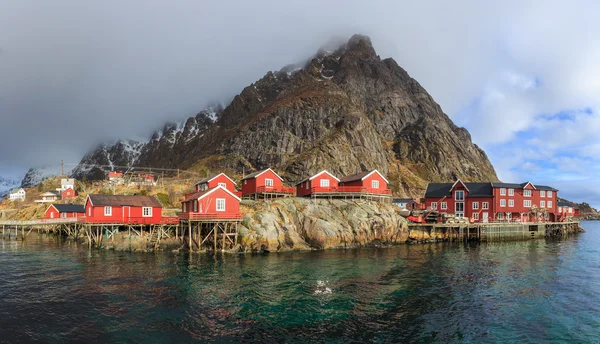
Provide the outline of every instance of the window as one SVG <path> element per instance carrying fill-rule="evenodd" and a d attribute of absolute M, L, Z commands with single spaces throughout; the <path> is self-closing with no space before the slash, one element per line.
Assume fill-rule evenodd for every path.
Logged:
<path fill-rule="evenodd" d="M 50 214 L 50 218 L 54 218 L 54 212 L 51 212 Z"/>
<path fill-rule="evenodd" d="M 244 185 L 248 184 L 247 183 L 247 180 L 244 180 Z"/>
<path fill-rule="evenodd" d="M 192 203 L 193 212 L 198 212 L 198 200 L 193 200 Z"/>
<path fill-rule="evenodd" d="M 547 208 L 551 209 L 552 207 L 552 201 L 547 201 Z"/>
<path fill-rule="evenodd" d="M 524 200 L 524 207 L 531 207 L 531 200 Z"/>
<path fill-rule="evenodd" d="M 437 202 L 432 202 L 431 205 L 432 210 L 433 209 L 437 209 Z"/>
<path fill-rule="evenodd" d="M 540 197 L 545 197 L 546 196 L 546 192 L 543 190 L 541 191 L 540 192 Z"/>
<path fill-rule="evenodd" d="M 472 209 L 475 210 L 479 209 L 479 202 L 473 202 L 472 205 Z"/>
<path fill-rule="evenodd" d="M 545 201 L 540 201 L 540 206 L 541 208 L 545 208 Z"/>
<path fill-rule="evenodd" d="M 88 208 L 88 216 L 90 216 L 91 218 L 92 214 L 92 208 L 90 208 L 92 207 Z"/>
<path fill-rule="evenodd" d="M 506 194 L 506 188 L 500 188 L 500 194 L 501 196 L 505 196 Z"/>
<path fill-rule="evenodd" d="M 489 209 L 489 202 L 482 202 L 482 209 Z"/>
<path fill-rule="evenodd" d="M 506 207 L 506 201 L 505 199 L 501 199 L 500 202 L 500 207 Z"/>
<path fill-rule="evenodd" d="M 112 207 L 108 206 L 105 206 L 104 209 L 104 216 L 112 216 Z"/>
<path fill-rule="evenodd" d="M 553 195 L 551 190 L 550 190 L 548 191 L 547 192 L 547 197 L 552 197 L 552 195 Z"/>
<path fill-rule="evenodd" d="M 265 186 L 268 187 L 273 187 L 273 179 L 265 179 Z"/>
<path fill-rule="evenodd" d="M 464 191 L 460 190 L 456 190 L 458 191 L 455 191 L 455 200 L 459 201 L 463 201 L 464 199 Z"/>
<path fill-rule="evenodd" d="M 145 217 L 152 217 L 152 207 L 143 207 L 142 210 L 142 216 Z"/>
<path fill-rule="evenodd" d="M 506 213 L 506 218 L 509 222 L 512 218 L 512 213 Z"/>
<path fill-rule="evenodd" d="M 458 202 L 456 203 L 455 204 L 455 212 L 460 213 L 464 212 L 464 203 L 462 202 Z M 462 216 L 462 215 L 463 214 L 459 215 Z M 458 217 L 458 214 L 457 215 Z"/>
<path fill-rule="evenodd" d="M 479 220 L 479 213 L 474 213 L 473 216 L 474 221 L 475 220 Z"/>
<path fill-rule="evenodd" d="M 186 213 L 187 211 L 187 203 L 182 203 L 182 212 Z"/>
<path fill-rule="evenodd" d="M 498 219 L 500 220 L 504 220 L 504 213 L 498 213 Z"/>
<path fill-rule="evenodd" d="M 447 208 L 447 202 L 441 202 L 440 206 L 442 210 L 446 210 Z"/>
<path fill-rule="evenodd" d="M 573 208 L 571 207 L 569 207 L 569 213 L 572 213 L 573 212 Z"/>
<path fill-rule="evenodd" d="M 514 207 L 514 200 L 510 199 L 509 201 L 508 199 L 508 206 L 510 207 Z"/>
<path fill-rule="evenodd" d="M 62 213 L 61 216 L 63 218 L 67 218 L 67 214 L 66 213 Z"/>
<path fill-rule="evenodd" d="M 218 183 L 218 186 L 220 186 L 224 188 L 226 188 L 226 183 Z"/>
<path fill-rule="evenodd" d="M 225 211 L 225 199 L 221 198 L 217 198 L 219 199 L 216 199 L 216 210 L 219 211 Z"/>
<path fill-rule="evenodd" d="M 326 179 L 321 179 L 320 182 L 320 186 L 323 187 L 329 187 L 330 185 L 330 180 Z"/>
<path fill-rule="evenodd" d="M 508 195 L 510 196 L 514 196 L 514 189 L 510 188 L 512 189 L 508 189 Z"/>
<path fill-rule="evenodd" d="M 524 196 L 527 197 L 531 197 L 531 190 L 524 190 Z"/>
<path fill-rule="evenodd" d="M 309 189 L 310 185 L 310 182 L 305 182 L 305 188 L 308 189 Z"/>
<path fill-rule="evenodd" d="M 372 183 L 372 188 L 374 189 L 378 189 L 379 187 L 379 181 L 377 180 L 373 180 Z"/>

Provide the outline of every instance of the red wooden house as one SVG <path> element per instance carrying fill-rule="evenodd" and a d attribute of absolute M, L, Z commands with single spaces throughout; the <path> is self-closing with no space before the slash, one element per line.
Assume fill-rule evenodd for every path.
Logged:
<path fill-rule="evenodd" d="M 61 192 L 61 199 L 63 200 L 73 198 L 76 196 L 76 193 L 74 189 L 69 187 Z"/>
<path fill-rule="evenodd" d="M 45 218 L 47 219 L 70 218 L 74 218 L 81 217 L 85 216 L 85 208 L 83 205 L 61 204 L 53 204 L 48 207 L 45 213 Z"/>
<path fill-rule="evenodd" d="M 197 192 L 204 191 L 213 188 L 217 186 L 221 186 L 230 191 L 236 193 L 236 184 L 233 180 L 223 173 L 210 176 L 199 181 L 194 185 Z"/>
<path fill-rule="evenodd" d="M 240 209 L 240 198 L 223 186 L 217 184 L 217 186 L 189 195 L 182 203 L 182 211 L 180 215 L 180 219 L 201 221 L 222 220 L 238 220 L 241 218 Z"/>
<path fill-rule="evenodd" d="M 158 200 L 152 196 L 130 195 L 110 195 L 90 194 L 86 200 L 85 205 L 86 223 L 93 223 L 128 224 L 160 224 L 164 222 L 162 215 L 162 207 Z"/>
<path fill-rule="evenodd" d="M 332 174 L 325 170 L 324 170 L 316 174 L 311 177 L 305 179 L 296 184 L 296 196 L 310 196 L 314 194 L 323 193 L 329 193 L 338 192 L 338 184 L 340 180 Z"/>
<path fill-rule="evenodd" d="M 242 179 L 242 196 L 245 198 L 254 198 L 290 196 L 294 195 L 295 189 L 293 188 L 287 187 L 283 185 L 283 179 L 270 168 L 264 170 L 255 172 L 247 176 Z"/>
<path fill-rule="evenodd" d="M 341 178 L 339 182 L 340 190 L 341 192 L 364 193 L 383 195 L 391 195 L 391 191 L 388 187 L 388 181 L 381 173 L 376 170 L 372 170 L 370 171 L 365 171 L 352 175 Z"/>

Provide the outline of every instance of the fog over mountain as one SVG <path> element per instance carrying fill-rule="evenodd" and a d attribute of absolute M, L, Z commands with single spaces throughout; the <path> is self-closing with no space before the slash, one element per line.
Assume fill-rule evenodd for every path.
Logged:
<path fill-rule="evenodd" d="M 114 1 L 95 2 L 65 1 L 40 2 L 23 0 L 0 2 L 0 148 L 0 176 L 20 176 L 31 166 L 58 166 L 63 159 L 70 169 L 91 149 L 101 143 L 124 138 L 145 140 L 167 121 L 180 122 L 215 102 L 227 104 L 241 88 L 262 77 L 267 70 L 278 70 L 293 61 L 302 62 L 324 44 L 336 45 L 356 33 L 369 34 L 379 55 L 392 58 L 422 84 L 456 124 L 470 130 L 474 142 L 486 150 L 501 180 L 530 180 L 555 185 L 576 201 L 580 194 L 596 206 L 600 201 L 600 187 L 588 187 L 599 169 L 596 134 L 600 124 L 598 113 L 600 86 L 596 76 L 600 70 L 600 23 L 594 18 L 600 4 L 592 1 L 509 1 L 493 4 L 477 1 L 460 2 L 428 1 L 413 3 L 390 1 L 366 2 L 330 1 L 326 2 L 308 1 L 288 3 L 267 1 L 215 3 L 202 2 Z"/>

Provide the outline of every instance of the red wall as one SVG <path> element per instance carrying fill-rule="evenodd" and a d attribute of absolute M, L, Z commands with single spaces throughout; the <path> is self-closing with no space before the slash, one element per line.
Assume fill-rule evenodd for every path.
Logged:
<path fill-rule="evenodd" d="M 340 186 L 354 186 L 366 188 L 367 192 L 374 193 L 384 193 L 384 190 L 388 190 L 388 186 L 386 181 L 384 179 L 380 174 L 376 172 L 377 173 L 373 173 L 363 180 L 358 180 L 344 183 L 340 183 Z M 379 180 L 379 188 L 375 189 L 372 188 L 372 180 Z"/>
<path fill-rule="evenodd" d="M 50 219 L 56 219 L 61 218 L 61 213 L 59 213 L 54 207 L 50 207 L 46 210 L 45 214 L 45 218 Z M 84 216 L 84 214 L 82 213 L 67 212 L 66 215 L 67 218 L 80 217 Z"/>
<path fill-rule="evenodd" d="M 312 188 L 321 188 L 320 186 L 321 180 L 329 180 L 329 189 L 319 189 L 320 192 L 325 192 L 329 191 L 338 187 L 338 181 L 327 173 L 323 172 L 313 179 L 312 180 L 308 180 L 296 186 L 296 196 L 307 196 L 312 194 Z"/>
<path fill-rule="evenodd" d="M 249 194 L 253 194 L 257 192 L 258 188 L 265 186 L 265 179 L 273 179 L 273 189 L 281 189 L 283 185 L 281 179 L 273 172 L 267 169 L 267 171 L 254 178 L 248 179 L 242 181 L 242 194 L 244 195 Z"/>
<path fill-rule="evenodd" d="M 90 200 L 87 200 L 85 207 L 86 211 L 85 215 L 86 217 L 86 222 L 101 223 L 130 223 L 151 224 L 160 223 L 162 218 L 162 207 L 152 207 L 152 217 L 142 217 L 142 207 L 128 206 L 123 207 L 121 206 L 112 206 L 112 212 L 111 216 L 104 216 L 104 206 L 92 206 Z M 90 213 L 90 208 L 91 210 L 91 216 Z"/>
<path fill-rule="evenodd" d="M 217 189 L 201 199 L 197 200 L 198 204 L 197 212 L 192 211 L 194 210 L 193 206 L 194 200 L 186 202 L 187 206 L 186 213 L 205 214 L 219 214 L 236 215 L 240 213 L 240 203 L 238 199 L 222 189 Z M 225 198 L 225 211 L 216 211 L 216 198 Z M 183 210 L 183 202 L 182 203 L 182 212 Z"/>
<path fill-rule="evenodd" d="M 223 174 L 221 174 L 215 178 L 207 183 L 207 189 L 211 188 L 216 187 L 221 183 L 225 183 L 225 188 L 230 191 L 232 192 L 236 192 L 236 190 L 235 183 L 233 182 Z M 197 185 L 196 191 L 201 191 L 200 188 L 201 185 Z"/>
<path fill-rule="evenodd" d="M 69 188 L 62 192 L 61 197 L 63 199 L 67 199 L 76 197 L 75 196 L 75 191 L 71 188 Z"/>

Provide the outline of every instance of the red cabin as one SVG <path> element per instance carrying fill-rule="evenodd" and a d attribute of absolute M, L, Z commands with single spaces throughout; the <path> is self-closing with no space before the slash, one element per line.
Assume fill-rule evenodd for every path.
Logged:
<path fill-rule="evenodd" d="M 76 192 L 71 188 L 70 187 L 61 192 L 61 199 L 65 200 L 66 199 L 74 198 L 76 196 Z"/>
<path fill-rule="evenodd" d="M 340 180 L 326 170 L 324 170 L 316 174 L 311 177 L 305 179 L 296 184 L 296 196 L 310 196 L 313 194 L 338 192 L 338 184 Z"/>
<path fill-rule="evenodd" d="M 372 194 L 391 195 L 391 191 L 388 187 L 388 181 L 381 173 L 376 170 L 365 171 L 352 175 L 341 178 L 339 182 L 340 187 L 340 191 L 345 192 L 367 193 Z"/>
<path fill-rule="evenodd" d="M 182 212 L 180 215 L 180 219 L 193 220 L 238 220 L 241 218 L 240 209 L 240 198 L 223 186 L 218 185 L 215 187 L 197 192 L 188 196 L 182 203 Z"/>
<path fill-rule="evenodd" d="M 223 173 L 221 173 L 203 179 L 199 181 L 194 185 L 196 190 L 196 192 L 205 191 L 214 187 L 221 186 L 226 189 L 236 194 L 236 184 L 233 180 Z"/>
<path fill-rule="evenodd" d="M 132 195 L 128 196 L 124 195 L 109 195 L 91 194 L 86 199 L 85 206 L 86 222 L 91 223 L 131 224 L 160 224 L 163 222 L 162 213 L 162 207 L 158 200 L 152 196 L 148 196 Z"/>
<path fill-rule="evenodd" d="M 83 205 L 61 204 L 54 204 L 49 206 L 45 213 L 45 218 L 47 219 L 70 218 L 74 218 L 81 217 L 85 216 L 85 208 Z"/>
<path fill-rule="evenodd" d="M 255 198 L 269 197 L 292 196 L 296 192 L 294 188 L 287 187 L 283 186 L 283 179 L 270 168 L 265 170 L 255 172 L 242 179 L 242 194 L 244 198 Z"/>

